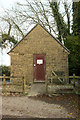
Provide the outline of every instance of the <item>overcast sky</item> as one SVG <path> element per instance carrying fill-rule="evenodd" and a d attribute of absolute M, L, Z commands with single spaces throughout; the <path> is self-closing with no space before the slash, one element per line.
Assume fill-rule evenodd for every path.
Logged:
<path fill-rule="evenodd" d="M 14 6 L 14 4 L 18 1 L 19 2 L 23 2 L 23 0 L 0 0 L 0 6 L 4 8 L 11 8 L 9 7 Z"/>

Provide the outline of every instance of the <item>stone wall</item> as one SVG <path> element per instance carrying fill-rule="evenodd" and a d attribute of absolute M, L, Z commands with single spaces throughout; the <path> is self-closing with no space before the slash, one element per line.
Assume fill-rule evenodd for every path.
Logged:
<path fill-rule="evenodd" d="M 67 80 L 68 74 L 68 54 L 69 54 L 66 49 L 63 48 L 49 33 L 39 25 L 37 25 L 21 42 L 9 53 L 11 56 L 11 75 L 14 76 L 26 76 L 26 81 L 32 82 L 33 80 L 33 54 L 45 54 L 46 56 L 45 55 L 46 63 L 46 75 L 50 75 L 49 74 L 52 70 L 55 71 L 63 71 L 64 73 L 64 77 L 66 82 L 68 79 Z M 13 82 L 13 79 L 12 80 Z"/>

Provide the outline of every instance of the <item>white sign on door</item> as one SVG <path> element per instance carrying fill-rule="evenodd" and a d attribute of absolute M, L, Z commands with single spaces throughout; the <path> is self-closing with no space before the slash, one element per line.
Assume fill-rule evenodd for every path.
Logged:
<path fill-rule="evenodd" d="M 38 59 L 37 62 L 37 64 L 43 64 L 43 60 L 42 59 Z"/>

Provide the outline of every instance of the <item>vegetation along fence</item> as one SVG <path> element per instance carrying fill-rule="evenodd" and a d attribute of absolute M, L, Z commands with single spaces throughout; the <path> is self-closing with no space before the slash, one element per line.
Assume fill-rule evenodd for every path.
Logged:
<path fill-rule="evenodd" d="M 6 94 L 7 92 L 12 93 L 10 92 L 15 93 L 20 93 L 25 94 L 25 77 L 23 76 L 5 76 L 5 74 L 2 75 L 4 76 L 0 76 L 0 79 L 2 79 L 2 84 L 1 82 L 2 86 L 2 92 Z M 19 79 L 19 81 L 17 82 L 15 81 L 13 82 L 9 81 L 11 82 L 6 82 L 6 79 L 12 79 L 12 78 L 16 79 L 14 80 Z M 22 80 L 20 80 L 20 79 L 21 79 Z"/>

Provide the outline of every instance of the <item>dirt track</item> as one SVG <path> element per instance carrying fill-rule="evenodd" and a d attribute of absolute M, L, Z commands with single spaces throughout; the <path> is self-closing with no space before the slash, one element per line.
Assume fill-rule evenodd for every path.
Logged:
<path fill-rule="evenodd" d="M 55 96 L 51 97 L 51 98 L 44 95 L 44 96 L 31 97 L 25 96 L 3 96 L 2 99 L 2 113 L 4 117 L 7 116 L 12 116 L 31 118 L 37 118 L 35 117 L 40 118 L 73 118 L 78 117 L 78 97 L 75 95 L 63 95 Z"/>

